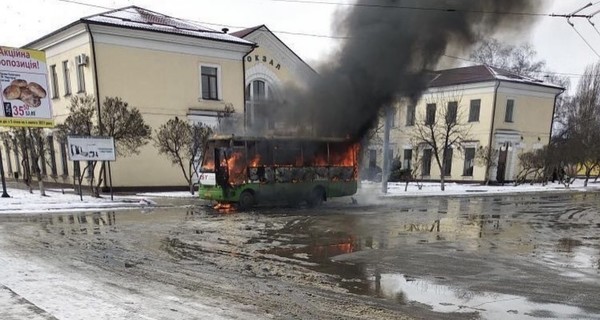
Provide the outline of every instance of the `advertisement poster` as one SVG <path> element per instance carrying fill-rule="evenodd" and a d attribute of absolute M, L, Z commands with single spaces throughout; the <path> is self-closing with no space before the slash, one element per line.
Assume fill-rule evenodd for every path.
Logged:
<path fill-rule="evenodd" d="M 112 137 L 94 136 L 68 136 L 67 139 L 70 161 L 116 161 L 116 152 L 114 144 L 114 140 Z"/>
<path fill-rule="evenodd" d="M 41 51 L 4 47 L 0 46 L 0 101 L 2 108 L 0 112 L 0 127 L 53 127 L 52 112 L 48 83 L 45 53 Z"/>

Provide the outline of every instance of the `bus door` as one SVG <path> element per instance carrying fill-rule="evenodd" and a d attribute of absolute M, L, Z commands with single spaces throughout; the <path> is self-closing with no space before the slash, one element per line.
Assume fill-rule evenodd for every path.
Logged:
<path fill-rule="evenodd" d="M 224 196 L 227 197 L 230 185 L 229 182 L 229 173 L 228 162 L 229 154 L 231 153 L 230 148 L 226 147 L 215 147 L 214 152 L 214 157 L 216 180 L 216 184 L 222 188 Z"/>

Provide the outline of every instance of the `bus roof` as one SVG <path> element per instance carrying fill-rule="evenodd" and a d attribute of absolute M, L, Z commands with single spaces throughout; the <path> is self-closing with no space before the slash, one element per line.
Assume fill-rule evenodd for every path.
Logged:
<path fill-rule="evenodd" d="M 280 136 L 275 135 L 261 136 L 250 136 L 228 135 L 215 135 L 209 138 L 210 141 L 227 141 L 231 140 L 236 141 L 290 141 L 313 142 L 350 142 L 350 138 L 328 137 L 320 137 L 298 136 Z"/>

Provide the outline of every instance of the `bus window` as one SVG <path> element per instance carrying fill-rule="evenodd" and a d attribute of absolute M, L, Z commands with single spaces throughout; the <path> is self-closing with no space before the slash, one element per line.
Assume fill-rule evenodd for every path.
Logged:
<path fill-rule="evenodd" d="M 213 143 L 212 142 L 204 152 L 202 160 L 201 171 L 202 172 L 214 172 L 215 168 L 215 147 Z"/>
<path fill-rule="evenodd" d="M 303 146 L 304 166 L 328 166 L 327 149 L 327 143 L 305 143 Z"/>
<path fill-rule="evenodd" d="M 228 170 L 229 176 L 229 182 L 233 184 L 238 184 L 243 183 L 246 179 L 246 171 L 247 167 L 245 147 L 243 146 L 236 146 L 232 148 L 226 148 L 224 154 L 224 159 Z"/>
<path fill-rule="evenodd" d="M 275 143 L 273 147 L 273 157 L 275 165 L 284 166 L 300 166 L 302 163 L 302 151 L 299 143 L 289 142 L 291 143 Z"/>
<path fill-rule="evenodd" d="M 330 148 L 329 152 L 330 156 L 330 165 L 335 166 L 341 166 L 352 167 L 356 161 L 356 150 L 355 146 L 349 143 L 331 143 L 329 148 Z"/>

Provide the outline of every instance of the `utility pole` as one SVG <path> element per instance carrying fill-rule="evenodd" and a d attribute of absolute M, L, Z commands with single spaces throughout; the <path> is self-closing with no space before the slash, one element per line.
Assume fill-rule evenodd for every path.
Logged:
<path fill-rule="evenodd" d="M 386 106 L 384 111 L 385 115 L 384 129 L 383 148 L 383 157 L 382 180 L 382 193 L 387 194 L 388 188 L 388 181 L 390 173 L 389 149 L 390 141 L 390 136 L 391 122 L 393 114 L 393 107 L 389 106 Z"/>
<path fill-rule="evenodd" d="M 3 164 L 2 156 L 2 152 L 0 149 L 0 174 L 2 186 L 2 193 L 1 197 L 4 198 L 8 198 L 10 197 L 7 192 L 5 177 L 5 174 Z"/>

